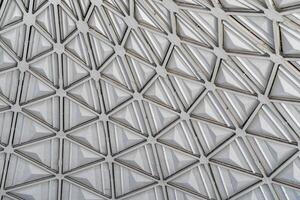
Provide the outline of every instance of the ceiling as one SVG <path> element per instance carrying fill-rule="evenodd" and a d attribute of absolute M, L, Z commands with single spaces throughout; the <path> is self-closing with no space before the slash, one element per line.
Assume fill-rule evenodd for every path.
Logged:
<path fill-rule="evenodd" d="M 300 199 L 300 160 L 299 156 L 300 114 L 300 0 L 0 0 L 0 178 L 0 194 L 3 200 L 98 200 L 113 199 L 136 200 L 188 200 L 211 199 L 269 200 L 277 199 L 295 200 Z"/>

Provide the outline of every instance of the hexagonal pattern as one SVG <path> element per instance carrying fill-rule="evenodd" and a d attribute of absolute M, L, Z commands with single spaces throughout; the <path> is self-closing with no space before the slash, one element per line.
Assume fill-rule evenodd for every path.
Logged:
<path fill-rule="evenodd" d="M 300 159 L 299 155 L 300 117 L 300 0 L 0 0 L 0 194 L 2 200 L 103 200 L 112 199 L 135 200 L 189 200 L 212 199 L 268 200 L 300 200 Z"/>

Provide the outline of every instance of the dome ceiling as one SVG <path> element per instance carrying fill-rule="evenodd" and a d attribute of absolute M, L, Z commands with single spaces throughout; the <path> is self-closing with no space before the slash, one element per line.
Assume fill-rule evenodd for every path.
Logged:
<path fill-rule="evenodd" d="M 266 200 L 280 199 L 293 200 L 300 199 L 300 160 L 299 156 L 300 118 L 300 6 L 299 0 L 0 0 L 0 178 L 0 190 L 1 200 L 106 200 L 111 199 L 134 200 L 189 200 L 212 199 Z"/>

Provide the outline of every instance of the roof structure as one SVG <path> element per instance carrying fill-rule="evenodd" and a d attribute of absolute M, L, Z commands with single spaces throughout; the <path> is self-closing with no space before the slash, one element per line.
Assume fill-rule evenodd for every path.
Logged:
<path fill-rule="evenodd" d="M 132 200 L 177 200 L 228 199 L 251 200 L 300 200 L 300 190 L 300 4 L 299 0 L 0 0 L 0 190 L 1 200 L 105 200 L 113 199 Z"/>

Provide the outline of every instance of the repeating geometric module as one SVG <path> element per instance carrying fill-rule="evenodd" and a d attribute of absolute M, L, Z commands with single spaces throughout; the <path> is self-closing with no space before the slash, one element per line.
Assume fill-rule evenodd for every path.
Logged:
<path fill-rule="evenodd" d="M 300 0 L 0 0 L 0 200 L 106 200 L 111 199 L 134 200 L 199 200 L 203 199 L 276 200 L 300 200 Z"/>

